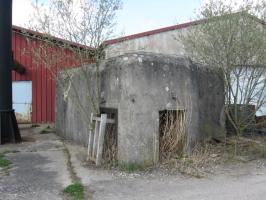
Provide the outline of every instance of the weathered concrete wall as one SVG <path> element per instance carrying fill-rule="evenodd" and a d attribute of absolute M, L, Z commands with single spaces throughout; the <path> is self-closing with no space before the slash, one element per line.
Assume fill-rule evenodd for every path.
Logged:
<path fill-rule="evenodd" d="M 159 138 L 159 111 L 166 110 L 187 110 L 191 111 L 191 120 L 189 128 L 189 142 L 193 143 L 201 139 L 212 136 L 216 134 L 220 136 L 224 134 L 223 129 L 224 127 L 222 114 L 224 101 L 223 86 L 223 81 L 217 72 L 205 67 L 198 67 L 189 60 L 183 57 L 172 56 L 168 56 L 160 54 L 140 53 L 133 53 L 106 60 L 101 66 L 101 107 L 106 108 L 114 108 L 118 110 L 118 161 L 126 163 L 136 162 L 146 165 L 156 162 L 158 158 Z M 83 144 L 87 143 L 87 132 L 86 125 L 79 116 L 79 112 L 75 110 L 75 106 L 72 101 L 68 99 L 64 101 L 60 89 L 57 89 L 57 111 L 56 126 L 61 135 Z M 73 77 L 77 85 L 80 96 L 85 95 L 84 82 L 82 82 L 78 70 Z M 87 108 L 89 113 L 91 109 Z"/>
<path fill-rule="evenodd" d="M 93 73 L 94 65 L 90 65 L 82 68 L 77 68 L 61 72 L 58 76 L 56 87 L 56 121 L 55 123 L 58 134 L 67 139 L 73 140 L 79 144 L 86 145 L 87 143 L 89 127 L 90 115 L 92 111 L 91 101 L 95 101 L 95 91 L 87 85 L 95 85 L 94 83 L 95 81 L 91 78 Z M 71 78 L 71 81 L 68 80 Z"/>
<path fill-rule="evenodd" d="M 199 124 L 200 124 L 199 128 L 199 132 L 200 132 L 199 136 L 203 138 L 208 138 L 215 137 L 217 138 L 225 136 L 225 130 L 224 101 L 225 103 L 224 96 L 225 96 L 222 72 L 218 73 L 214 72 L 212 68 L 198 67 L 198 78 L 193 80 L 197 82 L 198 90 Z"/>
<path fill-rule="evenodd" d="M 186 32 L 187 28 L 182 29 L 174 30 L 173 30 L 166 32 L 159 33 L 143 37 L 127 40 L 113 44 L 107 46 L 105 50 L 106 56 L 107 59 L 113 57 L 125 54 L 125 53 L 142 52 L 149 52 L 165 54 L 169 55 L 184 55 L 185 51 L 183 46 L 180 40 L 180 34 Z"/>

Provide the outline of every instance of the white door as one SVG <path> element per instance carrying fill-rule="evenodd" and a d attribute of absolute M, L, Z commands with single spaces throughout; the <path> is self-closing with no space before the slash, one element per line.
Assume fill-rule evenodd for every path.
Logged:
<path fill-rule="evenodd" d="M 15 111 L 16 116 L 18 123 L 31 123 L 32 107 L 32 82 L 30 81 L 15 81 L 12 83 L 12 87 L 13 103 L 13 108 Z"/>

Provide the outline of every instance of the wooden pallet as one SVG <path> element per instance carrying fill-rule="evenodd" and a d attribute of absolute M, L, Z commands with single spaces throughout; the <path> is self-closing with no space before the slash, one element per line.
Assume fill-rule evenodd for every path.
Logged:
<path fill-rule="evenodd" d="M 103 148 L 104 142 L 105 133 L 106 128 L 106 124 L 114 124 L 116 120 L 112 119 L 107 119 L 107 114 L 101 114 L 101 116 L 99 117 L 95 117 L 93 113 L 91 115 L 91 127 L 89 133 L 88 149 L 87 156 L 87 161 L 89 161 L 90 160 L 95 162 L 96 164 L 96 166 L 100 166 L 102 161 Z M 93 129 L 94 126 L 94 131 Z"/>

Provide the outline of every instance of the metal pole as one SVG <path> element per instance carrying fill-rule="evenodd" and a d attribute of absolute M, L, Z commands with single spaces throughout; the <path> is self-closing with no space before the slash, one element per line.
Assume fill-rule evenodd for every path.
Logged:
<path fill-rule="evenodd" d="M 11 61 L 12 55 L 12 21 L 12 0 L 1 0 L 0 3 L 0 95 L 0 110 L 12 110 L 12 84 L 11 69 L 12 59 Z"/>
<path fill-rule="evenodd" d="M 13 60 L 12 62 L 12 0 L 0 0 L 0 144 L 11 142 L 19 142 L 21 139 L 19 132 L 17 123 L 12 105 L 12 75 L 11 73 Z"/>

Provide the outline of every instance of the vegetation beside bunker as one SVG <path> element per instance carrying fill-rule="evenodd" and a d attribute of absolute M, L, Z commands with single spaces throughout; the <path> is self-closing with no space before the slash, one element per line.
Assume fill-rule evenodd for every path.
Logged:
<path fill-rule="evenodd" d="M 224 141 L 219 143 L 212 141 L 205 142 L 201 144 L 196 145 L 192 151 L 190 155 L 178 155 L 174 156 L 167 160 L 161 163 L 159 167 L 173 174 L 178 172 L 186 175 L 195 177 L 200 178 L 207 176 L 210 174 L 214 173 L 217 168 L 232 164 L 246 163 L 253 160 L 264 159 L 266 158 L 266 138 L 260 137 L 256 137 L 250 138 L 233 136 L 228 138 Z"/>
<path fill-rule="evenodd" d="M 188 134 L 188 126 L 190 122 L 190 113 L 178 110 L 180 111 L 161 111 L 160 114 L 160 140 L 159 138 L 160 145 L 159 149 L 160 159 L 159 167 L 168 173 L 172 174 L 179 173 L 199 178 L 203 177 L 215 172 L 215 169 L 226 164 L 234 164 L 244 162 L 248 162 L 253 160 L 266 158 L 266 137 L 257 137 L 254 135 L 251 137 L 235 136 L 225 137 L 224 140 L 213 140 L 207 139 L 203 142 L 196 144 L 192 150 L 188 151 L 188 142 L 187 138 Z M 135 165 L 130 165 L 129 169 L 132 171 L 131 169 Z"/>

